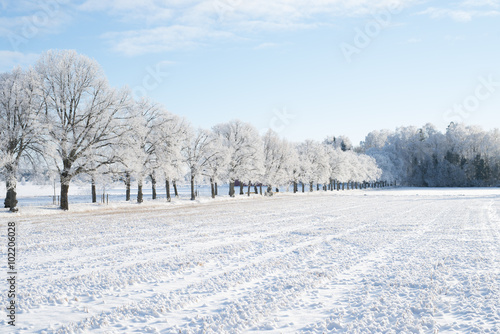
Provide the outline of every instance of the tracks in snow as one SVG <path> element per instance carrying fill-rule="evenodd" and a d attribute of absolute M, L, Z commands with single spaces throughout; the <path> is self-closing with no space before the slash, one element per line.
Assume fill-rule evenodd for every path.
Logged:
<path fill-rule="evenodd" d="M 475 318 L 490 331 L 498 327 L 498 290 L 498 272 L 491 267 L 498 263 L 498 219 L 494 202 L 482 207 L 476 222 L 470 213 L 481 200 L 453 198 L 424 198 L 389 196 L 318 196 L 314 197 L 277 197 L 270 199 L 201 205 L 195 207 L 133 212 L 82 213 L 22 222 L 21 262 L 25 278 L 19 290 L 23 305 L 21 317 L 25 320 L 24 332 L 70 333 L 85 330 L 104 333 L 184 332 L 188 333 L 281 332 L 366 331 L 379 332 L 390 328 L 403 331 L 472 330 L 478 325 L 468 318 L 475 302 L 480 302 L 490 309 L 475 313 Z M 467 263 L 467 256 L 486 257 Z M 478 268 L 484 274 L 474 278 Z M 54 314 L 59 314 L 59 320 L 51 320 Z M 40 322 L 46 316 L 50 321 Z"/>

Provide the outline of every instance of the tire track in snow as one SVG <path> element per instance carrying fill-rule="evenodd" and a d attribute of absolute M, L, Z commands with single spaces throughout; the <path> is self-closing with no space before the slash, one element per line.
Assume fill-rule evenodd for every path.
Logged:
<path fill-rule="evenodd" d="M 436 198 L 358 197 L 312 196 L 290 201 L 242 201 L 225 210 L 212 205 L 209 213 L 193 208 L 174 224 L 185 224 L 183 229 L 163 229 L 157 221 L 172 219 L 173 215 L 159 210 L 153 212 L 153 216 L 134 222 L 145 230 L 147 226 L 157 233 L 179 232 L 179 237 L 166 236 L 171 242 L 178 241 L 181 247 L 171 249 L 186 264 L 173 275 L 165 265 L 173 258 L 168 247 L 159 245 L 141 247 L 141 242 L 128 234 L 116 239 L 117 243 L 137 240 L 131 245 L 135 249 L 143 249 L 145 256 L 156 256 L 153 261 L 140 262 L 140 253 L 126 253 L 126 248 L 102 248 L 108 253 L 99 269 L 103 284 L 110 283 L 105 274 L 118 274 L 120 269 L 127 269 L 116 279 L 152 274 L 163 270 L 166 276 L 134 283 L 121 292 L 103 286 L 102 294 L 86 305 L 97 306 L 88 313 L 80 311 L 44 328 L 50 333 L 88 330 L 97 333 L 170 332 L 173 328 L 195 333 L 204 331 L 218 333 L 268 330 L 278 332 L 301 328 L 303 332 L 340 331 L 346 328 L 335 328 L 337 319 L 329 318 L 332 314 L 354 316 L 356 310 L 366 311 L 381 331 L 388 326 L 384 321 L 392 321 L 395 316 L 406 316 L 408 320 L 394 321 L 393 327 L 408 325 L 408 321 L 430 316 L 430 301 L 440 310 L 442 300 L 431 301 L 432 294 L 425 292 L 448 287 L 446 279 L 459 279 L 451 292 L 458 296 L 458 288 L 480 289 L 488 277 L 453 274 L 456 266 L 464 257 L 455 254 L 457 248 L 471 238 L 463 232 L 464 224 L 459 219 L 471 204 L 461 201 L 456 214 L 448 216 L 455 221 L 447 222 L 440 215 L 438 223 L 422 235 L 407 236 L 441 212 L 438 204 L 431 204 Z M 351 306 L 334 308 L 322 297 L 322 289 L 340 273 L 355 269 L 356 264 L 361 267 L 371 265 L 364 274 L 370 279 L 357 282 L 348 297 Z M 294 311 L 313 306 L 304 302 L 307 297 L 315 303 L 313 311 L 325 311 L 323 322 L 299 327 L 299 323 L 291 324 L 282 319 L 274 320 L 273 315 L 281 313 L 293 317 Z M 139 217 L 128 213 L 103 215 L 99 220 L 106 223 Z M 398 291 L 407 294 L 408 300 L 418 302 L 417 307 L 392 301 Z M 470 249 L 473 255 L 483 253 L 487 246 L 476 243 Z M 238 208 L 244 213 L 234 219 L 219 219 Z M 392 246 L 392 252 L 380 253 L 383 259 L 373 258 L 379 248 Z M 369 319 L 348 319 L 354 330 Z M 433 272 L 427 275 L 408 268 L 407 263 Z M 129 255 L 129 262 L 113 263 L 113 251 L 118 259 Z M 470 313 L 457 314 L 456 322 L 463 324 Z M 95 213 L 80 216 L 81 223 L 88 227 L 85 217 L 95 219 Z M 42 304 L 52 315 L 58 308 L 54 305 Z M 99 252 L 89 252 L 84 259 L 97 259 Z M 279 212 L 297 216 L 290 219 L 279 219 Z M 105 230 L 104 237 L 119 234 L 119 230 Z M 489 302 L 493 318 L 485 321 L 494 322 L 495 302 Z M 196 216 L 207 216 L 211 218 L 199 224 Z M 63 260 L 78 263 L 71 253 Z M 67 289 L 67 282 L 62 280 L 61 292 Z M 198 259 L 207 259 L 201 267 L 196 264 Z M 89 319 L 78 322 L 74 320 L 86 315 Z M 34 280 L 34 287 L 43 287 L 40 281 Z M 75 302 L 65 308 L 76 310 Z M 385 298 L 386 302 L 375 303 L 379 297 Z M 341 215 L 338 206 L 347 205 Z M 485 261 L 475 264 L 484 269 Z M 451 243 L 458 236 L 463 241 Z M 135 223 L 124 225 L 125 231 Z M 53 254 L 47 247 L 46 256 Z M 452 314 L 455 301 L 451 300 Z M 450 246 L 443 251 L 442 244 Z M 494 290 L 485 295 L 494 296 Z M 58 222 L 63 226 L 65 217 Z M 362 298 L 364 293 L 372 298 Z M 53 251 L 65 249 L 54 247 Z M 88 243 L 81 248 L 90 248 Z M 409 274 L 418 274 L 413 279 Z"/>
<path fill-rule="evenodd" d="M 218 315 L 218 322 L 212 323 L 212 327 L 206 327 L 207 323 L 213 322 L 213 319 L 203 319 L 204 323 L 197 325 L 200 327 L 190 328 L 186 328 L 187 332 L 201 332 L 207 330 L 211 328 L 211 331 L 216 332 L 220 332 L 221 328 L 216 329 L 215 330 L 213 326 L 218 324 L 219 326 L 224 323 L 225 319 L 220 319 Z M 290 297 L 286 300 L 281 299 L 281 303 L 289 303 L 294 301 L 297 297 L 303 293 L 302 291 L 296 293 L 293 297 Z M 234 322 L 235 320 L 231 318 L 237 316 L 233 313 L 229 312 L 224 316 L 228 322 Z M 310 281 L 311 286 L 306 289 L 309 289 L 318 282 L 318 277 L 314 276 L 311 282 Z M 238 302 L 230 303 L 233 310 L 237 308 Z M 327 270 L 328 271 L 335 271 L 335 268 L 328 268 L 327 267 L 328 263 L 324 263 L 326 265 L 322 267 L 327 268 Z M 243 321 L 245 319 L 239 319 L 248 325 L 251 325 L 251 321 L 247 319 L 247 322 Z M 331 237 L 332 240 L 340 239 L 336 236 Z M 272 309 L 271 305 L 266 305 L 266 309 Z M 264 326 L 264 328 L 259 328 L 268 330 L 269 328 L 268 326 Z M 322 271 L 321 273 L 322 277 L 327 275 Z M 324 242 L 328 243 L 328 240 L 321 240 Z M 275 287 L 275 290 L 281 291 L 280 289 Z M 336 263 L 334 266 L 335 267 L 339 266 Z M 242 303 L 245 304 L 245 302 L 243 299 Z M 309 258 L 312 254 L 308 254 Z M 290 270 L 298 268 L 291 268 Z M 354 256 L 351 253 L 350 256 Z M 222 309 L 227 309 L 227 307 L 226 307 Z M 298 262 L 303 262 L 302 260 Z M 188 323 L 190 321 L 185 321 Z M 317 242 L 316 244 L 321 243 Z M 412 209 L 408 211 L 412 211 Z M 308 245 L 311 246 L 313 245 Z M 184 328 L 186 327 L 181 327 Z"/>
<path fill-rule="evenodd" d="M 392 330 L 398 332 L 436 332 L 440 331 L 467 332 L 479 331 L 486 332 L 494 332 L 495 321 L 493 316 L 478 312 L 474 313 L 472 305 L 463 306 L 460 304 L 469 304 L 474 297 L 458 293 L 457 289 L 465 289 L 464 283 L 471 279 L 470 270 L 462 271 L 464 260 L 463 244 L 457 242 L 454 235 L 460 234 L 467 229 L 468 213 L 475 206 L 467 201 L 456 201 L 455 207 L 441 210 L 439 219 L 434 219 L 435 224 L 423 234 L 414 237 L 415 241 L 395 250 L 391 257 L 399 261 L 386 261 L 386 266 L 377 268 L 373 273 L 365 278 L 364 286 L 361 293 L 353 293 L 344 305 L 330 311 L 331 316 L 321 321 L 303 328 L 300 332 L 315 333 L 322 333 L 326 331 L 344 332 L 348 333 L 357 332 L 377 333 Z M 472 301 L 472 304 L 484 305 L 493 310 L 498 309 L 498 292 L 488 290 L 489 300 Z M 479 281 L 472 282 L 478 286 L 493 285 L 483 278 Z M 461 301 L 456 301 L 456 295 L 461 296 Z M 498 331 L 498 317 L 496 327 Z"/>
<path fill-rule="evenodd" d="M 99 281 L 104 281 L 109 283 L 109 277 L 106 277 L 105 271 L 103 274 L 89 273 L 90 281 L 93 283 L 88 285 L 88 290 L 99 290 Z M 66 304 L 60 300 L 71 298 L 73 296 L 66 296 L 55 293 L 55 297 L 49 297 L 48 303 L 54 306 L 58 303 Z M 56 285 L 62 286 L 61 290 L 68 289 L 68 286 L 63 284 L 65 282 L 59 281 Z M 40 293 L 45 296 L 50 295 L 54 295 L 54 291 L 51 291 L 51 293 L 47 293 L 45 290 Z M 76 286 L 86 286 L 77 280 L 77 282 L 75 282 Z M 93 293 L 93 295 L 97 295 L 97 299 L 102 297 L 100 293 Z M 276 236 L 276 230 L 273 230 L 271 235 Z M 339 211 L 345 210 L 352 209 L 350 208 L 345 208 Z M 295 231 L 302 229 L 300 228 L 294 228 Z M 309 218 L 316 215 L 308 215 Z M 34 304 L 29 306 L 35 306 Z M 107 285 L 112 285 L 111 283 Z M 269 221 L 266 222 L 269 223 Z M 139 266 L 140 269 L 140 263 Z"/>
<path fill-rule="evenodd" d="M 417 224 L 414 228 L 406 231 L 404 235 L 390 236 L 385 236 L 384 240 L 378 240 L 379 244 L 375 245 L 371 245 L 370 250 L 360 257 L 356 262 L 334 275 L 327 281 L 323 282 L 315 287 L 313 291 L 305 291 L 304 295 L 302 296 L 300 306 L 293 310 L 283 309 L 269 316 L 266 325 L 256 328 L 257 331 L 265 329 L 275 329 L 269 332 L 280 332 L 284 327 L 288 333 L 299 331 L 304 328 L 314 327 L 316 321 L 325 321 L 329 311 L 325 305 L 321 305 L 321 309 L 318 309 L 318 301 L 331 299 L 337 307 L 345 302 L 353 292 L 361 285 L 367 284 L 365 280 L 368 272 L 373 270 L 373 268 L 386 261 L 391 252 L 407 242 L 414 237 L 411 232 L 421 235 L 425 233 L 426 229 L 423 229 Z M 421 210 L 432 203 L 426 202 L 417 207 L 411 208 L 403 212 L 398 213 L 399 216 L 405 217 L 415 211 Z M 288 323 L 287 318 L 298 319 L 304 319 L 293 323 Z M 382 227 L 383 222 L 378 222 L 377 226 Z M 315 306 L 314 310 L 311 309 L 311 305 Z M 418 217 L 413 220 L 419 221 Z"/>

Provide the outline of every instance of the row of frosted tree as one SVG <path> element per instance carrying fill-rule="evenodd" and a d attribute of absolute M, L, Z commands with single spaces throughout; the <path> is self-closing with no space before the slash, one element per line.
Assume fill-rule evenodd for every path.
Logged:
<path fill-rule="evenodd" d="M 486 132 L 480 127 L 451 123 L 445 133 L 440 132 L 431 123 L 420 128 L 414 127 L 401 127 L 394 131 L 382 130 L 369 133 L 356 151 L 366 154 L 376 159 L 378 165 L 383 171 L 381 178 L 390 181 L 396 181 L 401 184 L 410 186 L 453 187 L 488 186 L 500 186 L 500 132 L 497 128 Z"/>
<path fill-rule="evenodd" d="M 191 186 L 191 199 L 195 199 L 195 182 L 205 182 L 211 185 L 212 196 L 217 195 L 217 183 L 229 183 L 229 196 L 235 196 L 235 183 L 265 186 L 268 192 L 281 186 L 292 186 L 295 193 L 299 187 L 312 189 L 333 189 L 341 183 L 350 182 L 361 183 L 379 180 L 382 172 L 377 166 L 375 158 L 354 151 L 347 139 L 330 138 L 321 143 L 309 140 L 301 143 L 291 143 L 271 131 L 261 136 L 253 126 L 236 120 L 216 125 L 211 129 L 193 129 L 186 120 L 169 112 L 161 105 L 144 98 L 134 100 L 127 88 L 117 89 L 110 86 L 97 62 L 74 51 L 49 51 L 42 54 L 35 65 L 27 69 L 16 68 L 0 75 L 0 168 L 5 179 L 7 192 L 5 206 L 16 210 L 16 186 L 20 170 L 30 170 L 33 175 L 56 176 L 60 182 L 60 207 L 65 210 L 69 209 L 68 192 L 71 181 L 76 178 L 87 177 L 92 186 L 93 201 L 96 201 L 96 184 L 105 177 L 123 180 L 126 186 L 126 199 L 130 200 L 131 183 L 135 183 L 138 189 L 137 202 L 143 202 L 143 185 L 149 180 L 153 188 L 153 198 L 156 198 L 156 186 L 160 181 L 165 184 L 167 199 L 170 199 L 170 186 L 177 193 L 176 181 L 188 179 Z"/>

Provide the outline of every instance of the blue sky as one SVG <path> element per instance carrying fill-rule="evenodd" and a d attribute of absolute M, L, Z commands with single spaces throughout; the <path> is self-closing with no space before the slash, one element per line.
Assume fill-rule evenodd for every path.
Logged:
<path fill-rule="evenodd" d="M 137 97 L 144 94 L 165 105 L 172 112 L 185 117 L 195 126 L 208 128 L 217 123 L 237 119 L 250 122 L 261 131 L 271 128 L 292 141 L 311 139 L 321 140 L 330 135 L 348 135 L 356 145 L 371 130 L 432 123 L 443 131 L 451 120 L 481 125 L 486 129 L 500 127 L 500 0 L 419 1 L 403 0 L 184 0 L 145 1 L 93 0 L 78 1 L 62 0 L 35 1 L 28 0 L 0 0 L 0 71 L 7 71 L 16 65 L 27 66 L 34 63 L 38 55 L 48 49 L 74 49 L 97 60 L 103 68 L 111 84 L 117 87 L 128 85 Z"/>

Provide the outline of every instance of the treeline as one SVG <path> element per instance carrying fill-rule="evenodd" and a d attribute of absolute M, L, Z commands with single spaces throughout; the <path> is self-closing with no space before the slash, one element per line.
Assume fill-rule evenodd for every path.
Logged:
<path fill-rule="evenodd" d="M 438 131 L 432 124 L 428 124 L 421 128 L 411 127 L 402 127 L 393 132 L 388 130 L 374 131 L 367 135 L 365 140 L 357 150 L 375 158 L 379 167 L 383 170 L 382 179 L 392 181 L 411 186 L 450 187 L 487 186 L 500 186 L 500 133 L 498 129 L 485 131 L 480 127 L 451 123 L 445 133 Z"/>
<path fill-rule="evenodd" d="M 347 138 L 328 138 L 323 142 L 307 141 L 300 143 L 291 143 L 271 131 L 261 136 L 253 126 L 236 120 L 216 125 L 211 129 L 193 129 L 186 120 L 169 112 L 161 105 L 144 98 L 133 99 L 128 88 L 117 89 L 109 86 L 101 68 L 96 61 L 72 51 L 49 51 L 41 55 L 34 67 L 26 69 L 16 68 L 0 75 L 0 168 L 5 179 L 7 192 L 4 206 L 17 211 L 16 187 L 20 169 L 28 169 L 47 178 L 58 178 L 60 182 L 60 207 L 65 210 L 69 209 L 68 192 L 71 181 L 76 177 L 87 176 L 92 187 L 93 201 L 96 201 L 96 185 L 105 178 L 122 179 L 126 186 L 126 199 L 131 200 L 130 185 L 135 182 L 138 188 L 137 201 L 143 202 L 142 189 L 146 179 L 150 179 L 155 199 L 157 183 L 164 182 L 169 200 L 171 186 L 176 190 L 176 182 L 187 178 L 191 185 L 191 199 L 195 199 L 194 181 L 211 183 L 212 197 L 217 194 L 217 183 L 229 183 L 229 196 L 235 196 L 235 184 L 237 180 L 248 185 L 264 184 L 269 192 L 276 187 L 293 185 L 294 193 L 307 186 L 309 191 L 339 187 L 349 183 L 357 188 L 378 180 L 383 172 L 377 167 L 375 159 L 365 154 L 355 152 Z"/>

